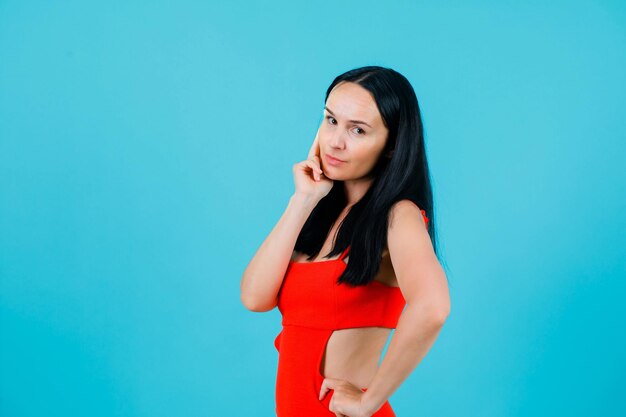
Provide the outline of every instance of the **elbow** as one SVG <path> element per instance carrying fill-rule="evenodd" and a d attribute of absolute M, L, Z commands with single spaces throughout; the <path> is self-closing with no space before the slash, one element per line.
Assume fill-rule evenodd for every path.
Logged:
<path fill-rule="evenodd" d="M 440 326 L 444 325 L 450 313 L 450 303 L 444 303 L 431 310 L 431 315 L 433 322 Z"/>
<path fill-rule="evenodd" d="M 433 314 L 433 319 L 439 326 L 443 326 L 445 323 L 450 313 L 450 310 L 441 310 Z"/>
<path fill-rule="evenodd" d="M 240 298 L 242 303 L 247 310 L 254 312 L 266 312 L 271 310 L 276 307 L 276 303 L 262 303 L 257 299 L 253 297 L 246 296 L 242 294 Z"/>
<path fill-rule="evenodd" d="M 253 312 L 259 312 L 259 308 L 258 304 L 253 298 L 248 296 L 244 294 L 241 294 L 240 299 L 241 302 L 246 309 Z"/>
<path fill-rule="evenodd" d="M 450 313 L 450 304 L 447 302 L 442 302 L 440 303 L 423 304 L 419 307 L 419 315 L 424 318 L 427 322 L 432 324 L 435 327 L 440 327 L 444 325 Z"/>

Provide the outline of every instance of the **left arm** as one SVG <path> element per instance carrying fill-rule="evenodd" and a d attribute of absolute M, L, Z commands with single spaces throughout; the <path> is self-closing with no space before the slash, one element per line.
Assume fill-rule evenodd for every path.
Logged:
<path fill-rule="evenodd" d="M 450 311 L 450 302 L 446 276 L 434 252 L 426 226 L 418 207 L 409 200 L 403 200 L 392 206 L 388 231 L 388 246 L 392 263 L 400 288 L 407 303 L 406 307 L 400 317 L 385 356 L 371 383 L 362 398 L 368 416 L 379 409 L 421 361 L 433 345 Z"/>

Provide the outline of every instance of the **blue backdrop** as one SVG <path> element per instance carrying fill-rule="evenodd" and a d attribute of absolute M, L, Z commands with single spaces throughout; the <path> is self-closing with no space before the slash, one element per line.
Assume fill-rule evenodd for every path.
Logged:
<path fill-rule="evenodd" d="M 175 1 L 1 1 L 0 8 L 0 415 L 4 416 L 273 416 L 277 353 L 272 341 L 280 329 L 280 312 L 251 313 L 239 301 L 239 283 L 246 265 L 283 212 L 293 189 L 292 164 L 305 158 L 321 118 L 325 90 L 337 74 L 362 65 L 382 65 L 398 70 L 412 82 L 420 102 L 433 181 L 442 261 L 450 283 L 452 313 L 431 351 L 390 400 L 398 416 L 624 416 L 626 405 L 621 386 L 626 368 L 626 270 L 625 125 L 626 7 L 619 1 L 433 2 L 398 1 L 238 2 Z"/>

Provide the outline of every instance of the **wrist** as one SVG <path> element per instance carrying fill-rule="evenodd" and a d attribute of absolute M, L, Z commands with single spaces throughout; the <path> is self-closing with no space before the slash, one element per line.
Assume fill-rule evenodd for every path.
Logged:
<path fill-rule="evenodd" d="M 316 206 L 318 202 L 314 196 L 308 194 L 294 193 L 290 198 L 290 203 L 294 204 L 300 207 L 311 210 Z"/>
<path fill-rule="evenodd" d="M 377 412 L 381 408 L 384 403 L 380 403 L 379 399 L 373 398 L 371 392 L 365 391 L 361 398 L 362 407 L 364 412 L 366 416 L 371 416 Z"/>

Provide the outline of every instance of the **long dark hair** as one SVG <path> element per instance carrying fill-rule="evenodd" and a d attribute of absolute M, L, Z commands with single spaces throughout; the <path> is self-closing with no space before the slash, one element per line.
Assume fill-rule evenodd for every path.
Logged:
<path fill-rule="evenodd" d="M 366 66 L 348 71 L 336 77 L 326 92 L 325 103 L 336 84 L 343 82 L 357 83 L 372 94 L 388 132 L 387 142 L 377 163 L 370 173 L 374 178 L 370 187 L 363 197 L 353 205 L 339 226 L 333 249 L 324 258 L 330 258 L 341 253 L 350 245 L 350 258 L 346 268 L 336 282 L 355 286 L 368 284 L 374 279 L 379 270 L 386 242 L 390 208 L 398 201 L 408 198 L 425 211 L 428 218 L 428 232 L 436 254 L 437 250 L 432 190 L 424 143 L 422 121 L 417 98 L 409 81 L 401 74 L 391 69 L 378 66 Z M 308 260 L 314 259 L 321 250 L 330 230 L 347 203 L 343 181 L 334 180 L 333 188 L 316 206 L 304 225 L 296 241 L 295 250 L 309 255 Z"/>

